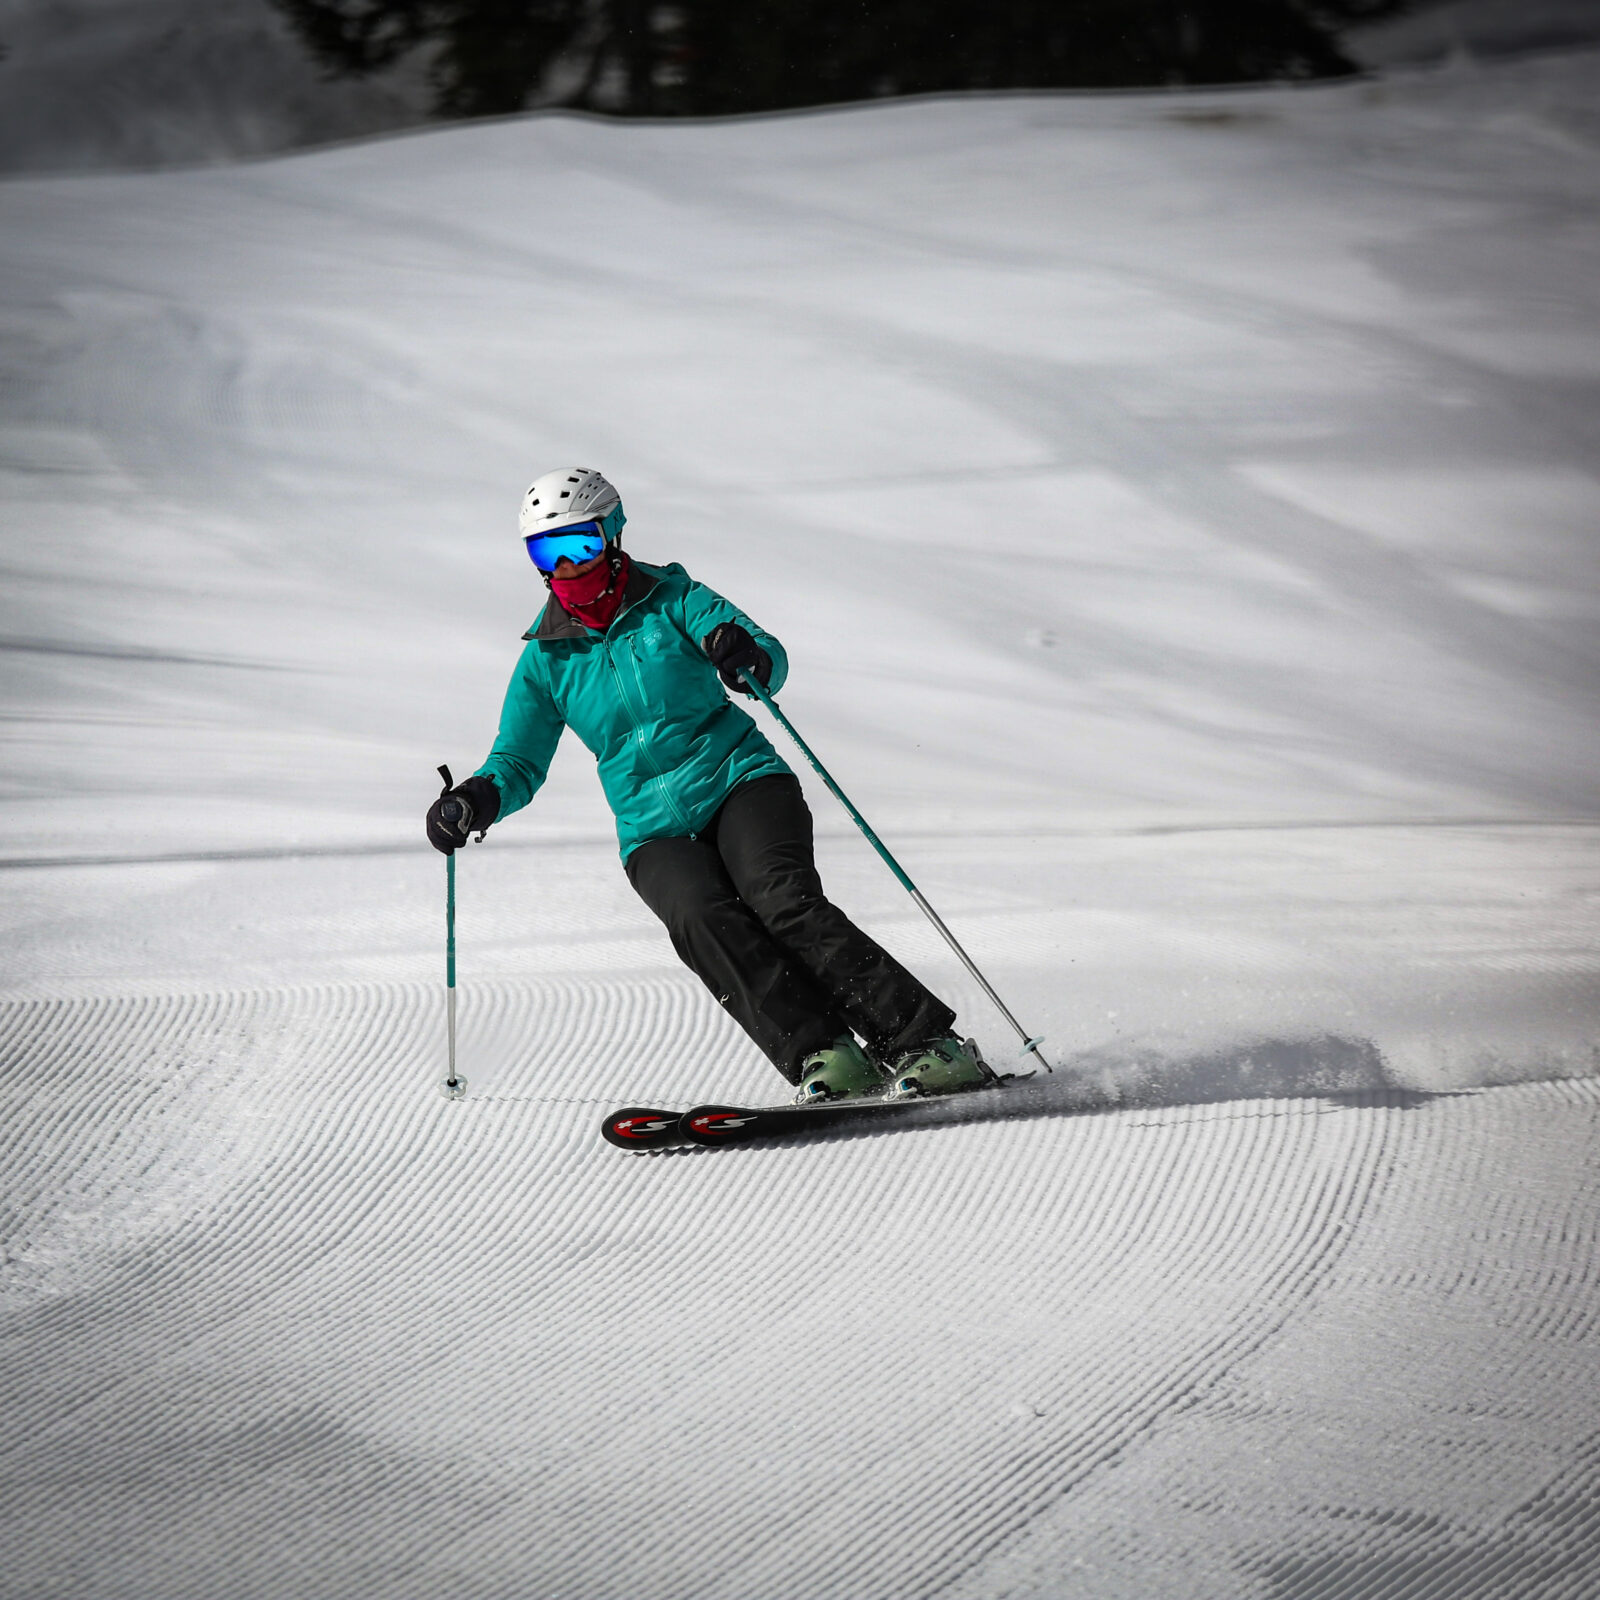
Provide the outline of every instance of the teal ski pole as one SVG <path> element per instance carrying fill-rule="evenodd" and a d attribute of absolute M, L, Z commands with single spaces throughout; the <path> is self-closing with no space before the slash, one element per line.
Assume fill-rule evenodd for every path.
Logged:
<path fill-rule="evenodd" d="M 446 856 L 446 960 L 448 1067 L 447 1075 L 440 1085 L 441 1092 L 449 1099 L 462 1099 L 465 1095 L 467 1081 L 456 1072 L 456 1027 L 455 914 L 456 860 L 453 852 Z M 460 818 L 459 802 L 446 799 L 442 811 L 443 821 L 454 822 Z M 444 781 L 443 795 L 447 796 L 454 786 L 448 766 L 437 768 Z"/>
<path fill-rule="evenodd" d="M 1019 1035 L 1024 1053 L 1033 1053 L 1048 1073 L 1054 1071 L 1040 1050 L 1044 1036 L 1030 1036 L 1003 1001 L 946 925 L 833 778 L 765 688 L 748 668 L 740 668 L 741 677 L 778 721 L 890 870 L 982 988 L 997 1009 Z"/>

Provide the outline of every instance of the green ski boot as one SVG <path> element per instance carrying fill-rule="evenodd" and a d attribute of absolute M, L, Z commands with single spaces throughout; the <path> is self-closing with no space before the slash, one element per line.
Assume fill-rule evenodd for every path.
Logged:
<path fill-rule="evenodd" d="M 885 1082 L 884 1072 L 868 1056 L 854 1037 L 845 1033 L 832 1044 L 807 1056 L 801 1064 L 802 1078 L 795 1100 L 795 1104 L 808 1104 L 870 1093 L 883 1089 Z"/>
<path fill-rule="evenodd" d="M 901 1057 L 892 1070 L 889 1097 L 895 1099 L 944 1094 L 981 1087 L 999 1081 L 983 1059 L 975 1041 L 947 1037 L 934 1041 Z"/>

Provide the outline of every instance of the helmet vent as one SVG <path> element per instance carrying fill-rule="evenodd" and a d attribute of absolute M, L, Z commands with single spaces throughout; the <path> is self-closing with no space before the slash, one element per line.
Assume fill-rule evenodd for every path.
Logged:
<path fill-rule="evenodd" d="M 547 523 L 567 524 L 576 519 L 592 518 L 606 523 L 607 542 L 615 540 L 623 520 L 618 493 L 601 473 L 586 468 L 556 469 L 535 478 L 526 491 L 519 514 L 519 526 L 523 537 Z"/>

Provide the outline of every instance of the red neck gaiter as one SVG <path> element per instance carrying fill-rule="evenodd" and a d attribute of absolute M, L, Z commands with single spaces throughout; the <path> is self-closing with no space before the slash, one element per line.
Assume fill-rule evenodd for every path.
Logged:
<path fill-rule="evenodd" d="M 620 606 L 631 570 L 631 563 L 627 552 L 618 552 L 615 567 L 608 561 L 575 578 L 550 578 L 550 588 L 562 608 L 572 617 L 590 627 L 601 630 L 609 626 Z"/>

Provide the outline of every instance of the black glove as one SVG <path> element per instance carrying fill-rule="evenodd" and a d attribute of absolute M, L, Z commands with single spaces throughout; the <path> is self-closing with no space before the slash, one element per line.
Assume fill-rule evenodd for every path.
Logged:
<path fill-rule="evenodd" d="M 447 790 L 434 801 L 428 812 L 426 822 L 427 838 L 434 848 L 448 855 L 466 842 L 475 829 L 480 835 L 497 819 L 500 805 L 499 790 L 490 778 L 474 776 Z"/>
<path fill-rule="evenodd" d="M 747 630 L 736 622 L 725 622 L 717 626 L 702 642 L 702 646 L 715 666 L 724 685 L 732 691 L 750 694 L 740 675 L 740 668 L 749 668 L 764 688 L 770 680 L 771 660 L 767 653 L 757 645 Z"/>

